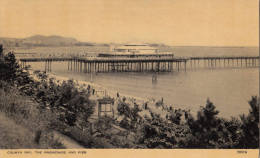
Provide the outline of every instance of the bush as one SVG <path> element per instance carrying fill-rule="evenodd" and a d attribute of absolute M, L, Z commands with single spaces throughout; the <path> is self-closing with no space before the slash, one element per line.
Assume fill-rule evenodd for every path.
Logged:
<path fill-rule="evenodd" d="M 138 112 L 140 112 L 139 105 L 135 103 L 133 108 L 130 108 L 130 105 L 123 100 L 124 101 L 119 101 L 117 109 L 119 114 L 119 115 L 123 116 L 123 120 L 120 121 L 120 126 L 123 128 L 130 130 L 135 130 L 137 126 L 137 124 L 143 119 L 139 116 Z"/>
<path fill-rule="evenodd" d="M 48 76 L 45 72 L 35 71 L 34 73 L 38 80 L 34 80 L 29 74 L 27 69 L 21 69 L 16 61 L 15 57 L 13 53 L 9 53 L 5 57 L 0 59 L 0 88 L 2 88 L 1 93 L 5 94 L 5 92 L 10 91 L 11 87 L 10 85 L 14 85 L 21 91 L 17 94 L 21 93 L 31 97 L 39 103 L 35 107 L 27 106 L 23 107 L 22 105 L 27 105 L 22 103 L 19 107 L 15 101 L 7 106 L 1 103 L 0 108 L 10 115 L 15 116 L 26 118 L 35 114 L 27 108 L 32 108 L 38 110 L 41 115 L 46 114 L 51 115 L 55 113 L 54 117 L 57 117 L 53 121 L 49 122 L 48 118 L 52 118 L 52 116 L 46 116 L 46 118 L 36 123 L 48 123 L 44 127 L 52 128 L 56 125 L 55 129 L 60 128 L 59 130 L 64 130 L 66 127 L 63 125 L 70 126 L 74 126 L 78 120 L 80 115 L 81 122 L 87 121 L 89 117 L 93 112 L 94 105 L 89 99 L 89 94 L 87 91 L 78 89 L 76 84 L 72 80 L 66 81 L 59 85 L 54 78 L 48 78 Z M 2 99 L 9 99 L 9 101 L 14 98 L 3 97 Z M 8 84 L 5 82 L 2 80 L 8 81 Z M 37 142 L 40 141 L 38 137 Z M 21 99 L 17 99 L 20 101 Z"/>
<path fill-rule="evenodd" d="M 172 148 L 175 146 L 176 142 L 175 132 L 174 129 L 174 125 L 170 123 L 167 123 L 166 121 L 155 115 L 151 115 L 153 116 L 152 120 L 147 120 L 142 124 L 139 132 L 141 133 L 139 139 L 139 143 L 144 144 L 149 148 Z"/>
<path fill-rule="evenodd" d="M 169 120 L 173 123 L 177 124 L 178 126 L 180 123 L 182 115 L 182 112 L 179 108 L 178 110 L 170 111 L 169 115 L 167 115 Z"/>
<path fill-rule="evenodd" d="M 35 133 L 35 136 L 31 135 L 33 136 L 35 141 L 39 146 L 36 147 L 45 148 L 64 148 L 64 146 L 58 141 L 53 139 L 49 133 L 53 128 L 52 124 L 57 121 L 57 119 L 54 114 L 47 110 L 41 111 L 38 110 L 37 103 L 32 102 L 28 97 L 20 95 L 18 90 L 14 88 L 12 88 L 7 91 L 0 89 L 0 111 L 4 112 L 7 116 L 11 118 L 18 124 L 22 125 L 34 133 Z"/>
<path fill-rule="evenodd" d="M 239 142 L 239 147 L 242 148 L 252 148 L 254 149 L 259 147 L 259 100 L 257 100 L 257 97 L 252 97 L 251 101 L 249 101 L 250 108 L 249 113 L 247 116 L 243 115 L 240 116 L 242 122 L 242 126 L 241 128 L 243 132 L 242 135 L 242 137 Z"/>
<path fill-rule="evenodd" d="M 112 128 L 112 123 L 114 122 L 112 118 L 107 116 L 102 116 L 104 117 L 99 118 L 94 124 L 95 129 L 101 133 L 102 133 Z"/>
<path fill-rule="evenodd" d="M 67 128 L 65 134 L 64 131 L 60 131 L 64 134 L 67 135 L 75 140 L 80 144 L 87 148 L 90 148 L 94 146 L 95 141 L 94 139 L 88 130 L 84 130 L 84 131 L 75 126 L 72 126 Z"/>
<path fill-rule="evenodd" d="M 128 104 L 123 101 L 119 101 L 117 108 L 117 110 L 120 116 L 121 115 L 127 115 L 125 116 L 130 117 L 130 105 Z"/>
<path fill-rule="evenodd" d="M 35 71 L 34 73 L 38 78 L 40 82 L 32 82 L 30 87 L 29 85 L 29 91 L 27 88 L 26 91 L 32 92 L 33 96 L 37 102 L 41 104 L 40 108 L 44 110 L 45 109 L 49 109 L 53 112 L 55 112 L 60 120 L 66 124 L 73 127 L 78 119 L 78 116 L 84 116 L 80 119 L 84 119 L 86 121 L 93 112 L 94 108 L 94 104 L 89 100 L 89 95 L 88 91 L 79 91 L 76 84 L 73 80 L 64 81 L 60 84 L 56 83 L 55 79 L 49 78 L 45 72 L 39 72 Z"/>
<path fill-rule="evenodd" d="M 202 108 L 198 113 L 196 121 L 191 115 L 186 113 L 187 123 L 191 131 L 191 135 L 184 141 L 184 147 L 193 148 L 258 148 L 259 144 L 259 126 L 258 128 L 259 120 L 259 103 L 256 98 L 257 97 L 252 97 L 252 100 L 249 102 L 250 106 L 250 113 L 246 116 L 242 115 L 240 120 L 236 118 L 232 117 L 231 120 L 222 119 L 217 117 L 218 112 L 213 104 L 208 99 L 206 107 Z"/>
<path fill-rule="evenodd" d="M 219 113 L 216 109 L 215 111 L 215 107 L 208 99 L 207 102 L 206 107 L 204 107 L 197 113 L 197 117 L 196 121 L 191 115 L 188 115 L 187 120 L 187 122 L 190 128 L 192 136 L 187 144 L 190 146 L 188 147 L 197 148 L 212 148 L 214 147 L 213 142 L 217 142 L 218 138 L 218 125 L 220 124 L 220 120 L 217 118 L 217 114 Z"/>
<path fill-rule="evenodd" d="M 10 82 L 10 84 L 16 79 L 18 70 L 19 70 L 19 66 L 17 62 L 16 61 L 15 57 L 13 53 L 9 52 L 7 55 L 0 59 L 0 80 L 2 80 Z"/>

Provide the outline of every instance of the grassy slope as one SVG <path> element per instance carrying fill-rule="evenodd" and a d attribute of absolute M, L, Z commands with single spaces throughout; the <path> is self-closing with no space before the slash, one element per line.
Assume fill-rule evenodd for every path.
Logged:
<path fill-rule="evenodd" d="M 45 115 L 38 111 L 36 102 L 32 101 L 30 97 L 25 96 L 21 96 L 15 88 L 11 88 L 11 91 L 5 91 L 2 89 L 0 89 L 0 148 L 7 148 L 11 149 L 16 148 L 64 148 L 66 147 L 57 140 L 58 139 L 53 139 L 52 133 L 46 128 L 46 124 L 48 124 L 50 117 Z M 41 135 L 39 140 L 39 144 L 35 143 L 34 138 L 35 140 L 35 135 L 40 129 Z"/>
<path fill-rule="evenodd" d="M 33 137 L 31 137 L 33 134 L 34 133 L 24 127 L 15 123 L 14 121 L 8 118 L 2 113 L 0 113 L 0 148 L 3 149 L 8 149 L 13 148 L 11 149 L 24 148 L 36 148 L 40 147 L 38 145 L 34 143 Z"/>

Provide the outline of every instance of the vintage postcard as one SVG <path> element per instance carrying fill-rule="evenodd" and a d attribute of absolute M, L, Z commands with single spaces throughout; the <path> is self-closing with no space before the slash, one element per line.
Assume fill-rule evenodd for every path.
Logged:
<path fill-rule="evenodd" d="M 257 158 L 259 153 L 259 0 L 115 0 L 0 0 L 0 158 L 47 157 L 146 157 L 152 158 L 165 157 L 215 157 Z"/>

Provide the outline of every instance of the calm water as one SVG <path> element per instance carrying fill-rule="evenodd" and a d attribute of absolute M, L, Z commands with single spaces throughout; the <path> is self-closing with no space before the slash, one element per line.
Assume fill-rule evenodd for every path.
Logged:
<path fill-rule="evenodd" d="M 151 97 L 158 99 L 163 98 L 166 103 L 177 108 L 190 109 L 194 114 L 200 107 L 205 105 L 208 97 L 214 104 L 220 112 L 219 115 L 224 117 L 237 116 L 243 113 L 248 113 L 249 107 L 248 102 L 253 95 L 259 95 L 259 72 L 258 68 L 245 68 L 237 69 L 239 68 L 217 69 L 212 70 L 210 69 L 199 69 L 177 72 L 157 74 L 157 83 L 152 82 L 153 73 L 100 73 L 90 77 L 90 74 L 67 72 L 67 63 L 53 63 L 52 68 L 53 72 L 56 74 L 79 80 L 88 81 L 92 81 L 105 87 L 109 90 L 117 91 L 124 94 L 146 98 Z M 212 51 L 213 53 L 221 56 L 227 54 L 228 56 L 232 55 L 236 56 L 241 55 L 251 55 L 253 56 L 258 55 L 258 48 L 217 48 L 206 48 L 196 47 L 192 48 L 176 47 L 174 51 L 182 52 L 182 56 L 190 56 L 196 52 L 200 52 L 192 56 L 212 56 Z M 32 64 L 33 69 L 44 69 L 44 63 Z M 203 62 L 201 62 L 199 66 L 203 67 Z"/>
<path fill-rule="evenodd" d="M 220 115 L 226 117 L 238 115 L 242 113 L 247 113 L 249 108 L 248 102 L 253 95 L 259 95 L 259 72 L 257 68 L 245 68 L 239 69 L 235 68 L 221 69 L 213 69 L 215 70 L 206 69 L 188 70 L 187 72 L 181 71 L 182 72 L 162 73 L 157 74 L 157 83 L 152 82 L 153 73 L 100 73 L 93 75 L 82 73 L 68 72 L 66 69 L 66 64 L 56 64 L 58 63 L 52 65 L 53 73 L 62 76 L 72 78 L 76 80 L 91 81 L 105 87 L 109 90 L 117 91 L 124 94 L 146 98 L 152 97 L 160 100 L 162 97 L 167 104 L 172 105 L 177 108 L 189 109 L 193 112 L 195 112 L 199 109 L 201 105 L 205 105 L 207 98 L 209 98 L 217 107 L 220 112 Z M 33 65 L 33 67 L 37 68 L 43 67 L 43 64 Z"/>

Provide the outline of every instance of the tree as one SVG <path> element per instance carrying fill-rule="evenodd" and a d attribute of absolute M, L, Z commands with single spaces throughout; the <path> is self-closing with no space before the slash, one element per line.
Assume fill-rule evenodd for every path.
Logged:
<path fill-rule="evenodd" d="M 0 44 L 0 58 L 4 57 L 3 56 L 3 45 Z"/>
<path fill-rule="evenodd" d="M 222 128 L 220 119 L 217 118 L 217 114 L 220 112 L 215 109 L 216 108 L 213 103 L 208 100 L 207 101 L 206 106 L 201 109 L 197 114 L 197 118 L 196 120 L 190 115 L 186 115 L 188 125 L 191 131 L 192 136 L 190 137 L 188 141 L 190 143 L 187 143 L 188 147 L 197 148 L 202 148 L 200 147 L 207 148 L 214 148 L 218 145 L 214 143 L 217 142 L 219 138 L 219 133 Z"/>
<path fill-rule="evenodd" d="M 15 80 L 17 71 L 18 71 L 19 66 L 17 62 L 16 61 L 15 55 L 11 52 L 9 52 L 0 62 L 0 79 L 2 80 L 9 81 L 13 82 Z"/>
<path fill-rule="evenodd" d="M 258 148 L 259 146 L 259 99 L 258 101 L 256 95 L 255 97 L 251 97 L 253 98 L 249 101 L 250 108 L 249 113 L 247 116 L 243 115 L 240 116 L 242 123 L 242 128 L 241 126 L 243 133 L 241 140 L 240 138 L 239 147 L 242 148 Z"/>

